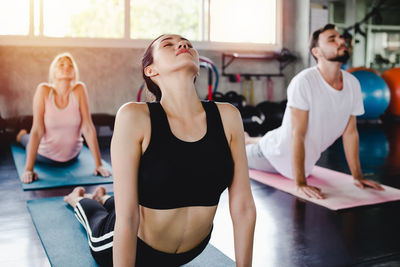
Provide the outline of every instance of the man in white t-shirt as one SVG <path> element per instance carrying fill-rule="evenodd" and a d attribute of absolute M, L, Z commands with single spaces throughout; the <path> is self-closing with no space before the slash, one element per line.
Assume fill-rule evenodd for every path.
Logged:
<path fill-rule="evenodd" d="M 363 101 L 359 82 L 354 76 L 340 69 L 341 65 L 350 57 L 342 37 L 332 24 L 328 24 L 313 33 L 310 40 L 310 51 L 317 62 L 317 66 L 305 69 L 293 78 L 287 90 L 288 100 L 282 124 L 279 128 L 269 132 L 262 137 L 254 138 L 246 136 L 246 151 L 250 168 L 279 173 L 286 177 L 294 179 L 298 190 L 309 197 L 322 199 L 324 196 L 320 188 L 307 185 L 306 178 L 310 173 L 323 152 L 341 136 L 343 137 L 343 143 L 346 157 L 355 185 L 362 188 L 367 187 L 384 190 L 379 184 L 363 178 L 359 158 L 359 139 L 355 117 L 364 113 Z"/>

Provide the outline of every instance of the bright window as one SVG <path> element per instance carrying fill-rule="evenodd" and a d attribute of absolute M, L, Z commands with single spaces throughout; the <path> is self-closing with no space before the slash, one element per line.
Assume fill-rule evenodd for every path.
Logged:
<path fill-rule="evenodd" d="M 124 34 L 124 0 L 43 0 L 43 20 L 44 28 L 43 35 L 53 37 L 68 37 L 111 38 L 122 38 Z"/>
<path fill-rule="evenodd" d="M 142 47 L 147 41 L 131 41 L 152 39 L 164 33 L 174 33 L 179 34 L 193 41 L 201 42 L 197 45 L 202 49 L 248 48 L 253 47 L 262 50 L 279 47 L 281 40 L 281 0 L 0 0 L 0 37 L 3 44 L 12 44 L 12 40 L 19 44 L 27 45 L 31 43 L 41 45 L 57 44 L 73 46 L 80 45 L 91 46 L 101 46 L 101 43 L 113 46 L 136 47 Z M 14 38 L 8 35 L 19 35 Z"/>
<path fill-rule="evenodd" d="M 131 0 L 131 38 L 138 39 L 153 39 L 161 34 L 170 33 L 179 34 L 191 40 L 196 41 L 201 40 L 201 31 L 200 27 L 201 23 L 201 8 L 202 0 L 150 0 Z"/>
<path fill-rule="evenodd" d="M 210 41 L 224 42 L 261 43 L 274 44 L 276 41 L 276 0 L 248 0 L 244 1 L 240 0 L 218 0 L 214 1 L 211 1 L 210 13 Z"/>
<path fill-rule="evenodd" d="M 0 0 L 0 35 L 29 35 L 29 25 L 30 11 L 29 0 Z"/>

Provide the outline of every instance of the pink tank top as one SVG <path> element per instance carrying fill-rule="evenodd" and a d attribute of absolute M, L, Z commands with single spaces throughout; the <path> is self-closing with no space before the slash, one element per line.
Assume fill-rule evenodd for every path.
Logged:
<path fill-rule="evenodd" d="M 72 91 L 68 97 L 68 104 L 65 108 L 61 109 L 56 106 L 53 90 L 52 88 L 45 104 L 44 120 L 45 130 L 44 134 L 39 145 L 38 152 L 41 155 L 53 160 L 61 162 L 65 162 L 72 159 L 78 155 L 81 150 L 83 144 L 83 140 L 81 134 L 81 116 L 79 108 L 79 104 L 73 92 Z"/>

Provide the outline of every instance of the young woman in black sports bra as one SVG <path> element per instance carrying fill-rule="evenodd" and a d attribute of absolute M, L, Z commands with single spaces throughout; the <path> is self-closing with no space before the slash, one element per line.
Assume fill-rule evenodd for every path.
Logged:
<path fill-rule="evenodd" d="M 253 239 L 256 215 L 255 207 L 250 188 L 242 122 L 238 110 L 229 104 L 200 101 L 195 91 L 194 80 L 199 71 L 199 55 L 188 40 L 178 35 L 162 35 L 153 41 L 145 52 L 142 62 L 143 66 L 143 75 L 148 88 L 156 96 L 156 103 L 128 103 L 121 107 L 117 114 L 111 148 L 111 154 L 114 177 L 114 197 L 106 196 L 104 187 L 98 187 L 93 195 L 87 195 L 82 187 L 77 188 L 64 199 L 75 208 L 75 215 L 87 231 L 89 243 L 92 254 L 100 266 L 175 266 L 180 266 L 190 261 L 202 252 L 210 238 L 215 214 L 221 193 L 228 187 L 230 211 L 234 228 L 235 261 L 237 266 L 251 266 Z"/>

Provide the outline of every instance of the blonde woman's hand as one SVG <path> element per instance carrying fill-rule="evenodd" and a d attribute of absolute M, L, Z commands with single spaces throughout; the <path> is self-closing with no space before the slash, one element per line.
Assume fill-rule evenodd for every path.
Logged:
<path fill-rule="evenodd" d="M 94 172 L 94 175 L 101 175 L 103 177 L 107 177 L 111 176 L 111 172 L 102 165 L 98 166 L 97 166 Z"/>
<path fill-rule="evenodd" d="M 31 183 L 37 180 L 38 180 L 38 176 L 36 172 L 31 171 L 27 170 L 25 170 L 21 178 L 22 183 Z"/>

